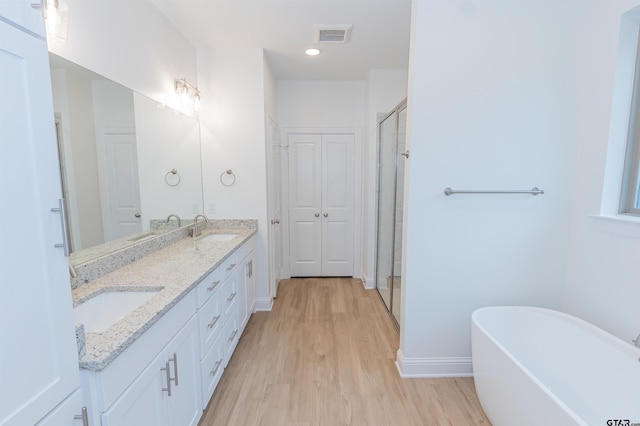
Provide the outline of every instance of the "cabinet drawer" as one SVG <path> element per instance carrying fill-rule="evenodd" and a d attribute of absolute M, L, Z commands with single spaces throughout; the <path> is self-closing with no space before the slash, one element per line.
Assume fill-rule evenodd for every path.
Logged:
<path fill-rule="evenodd" d="M 203 409 L 205 409 L 208 404 L 211 397 L 224 371 L 224 347 L 222 335 L 219 333 L 215 339 L 211 347 L 201 362 L 202 385 L 203 403 Z"/>
<path fill-rule="evenodd" d="M 216 337 L 222 331 L 223 321 L 222 292 L 218 291 L 214 296 L 212 296 L 198 312 L 199 322 L 199 330 L 201 346 L 201 355 L 204 356 L 208 352 Z"/>
<path fill-rule="evenodd" d="M 229 315 L 225 317 L 226 319 L 225 325 L 223 329 L 222 336 L 224 347 L 224 358 L 225 356 L 224 366 L 226 367 L 237 344 L 240 337 L 239 321 L 238 316 L 238 311 L 236 307 Z"/>
<path fill-rule="evenodd" d="M 224 317 L 228 319 L 228 314 L 235 308 L 237 307 L 238 293 L 238 288 L 237 271 L 234 271 L 224 282 L 222 286 L 222 302 L 224 309 Z"/>
<path fill-rule="evenodd" d="M 207 301 L 220 287 L 222 280 L 220 270 L 220 266 L 210 273 L 198 284 L 197 291 L 197 299 L 198 307 L 202 307 Z"/>
<path fill-rule="evenodd" d="M 231 273 L 236 269 L 237 263 L 237 259 L 236 252 L 233 252 L 229 257 L 222 262 L 218 268 L 220 272 L 220 278 L 222 279 L 223 283 Z"/>

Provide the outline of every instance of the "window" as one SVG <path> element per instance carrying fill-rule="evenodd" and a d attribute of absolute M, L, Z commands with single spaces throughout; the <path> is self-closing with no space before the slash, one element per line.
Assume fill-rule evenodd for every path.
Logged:
<path fill-rule="evenodd" d="M 619 209 L 619 213 L 640 216 L 640 176 L 639 172 L 640 164 L 640 50 L 638 50 L 636 57 L 635 73 L 631 113 L 630 117 L 622 185 Z M 640 49 L 640 41 L 638 45 Z"/>

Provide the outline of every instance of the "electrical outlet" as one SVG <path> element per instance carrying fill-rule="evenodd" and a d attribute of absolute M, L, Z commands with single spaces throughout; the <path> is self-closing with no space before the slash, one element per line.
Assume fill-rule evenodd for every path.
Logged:
<path fill-rule="evenodd" d="M 208 214 L 215 214 L 216 212 L 216 203 L 214 202 L 209 202 L 208 205 Z"/>

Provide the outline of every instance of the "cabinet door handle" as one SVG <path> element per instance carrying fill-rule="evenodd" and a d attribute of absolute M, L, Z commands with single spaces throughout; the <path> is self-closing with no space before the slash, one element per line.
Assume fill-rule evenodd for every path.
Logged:
<path fill-rule="evenodd" d="M 234 340 L 234 339 L 237 334 L 238 330 L 236 329 L 229 338 L 228 340 L 230 341 L 230 342 Z"/>
<path fill-rule="evenodd" d="M 229 297 L 227 299 L 228 303 L 229 302 L 236 296 L 237 292 L 233 292 L 235 293 L 231 293 Z"/>
<path fill-rule="evenodd" d="M 171 397 L 171 383 L 170 370 L 169 361 L 167 361 L 165 365 L 165 368 L 161 368 L 161 371 L 165 371 L 166 373 L 167 382 L 167 386 L 166 388 L 162 388 L 162 391 L 167 391 L 168 395 L 168 397 Z"/>
<path fill-rule="evenodd" d="M 314 215 L 316 218 L 320 216 L 320 214 L 319 213 L 315 213 Z"/>
<path fill-rule="evenodd" d="M 50 209 L 51 212 L 58 213 L 60 214 L 61 222 L 61 226 L 63 242 L 62 243 L 54 244 L 54 247 L 59 248 L 63 248 L 64 255 L 68 257 L 70 253 L 68 237 L 67 221 L 66 203 L 64 197 L 59 200 L 59 207 Z"/>
<path fill-rule="evenodd" d="M 220 280 L 213 282 L 211 286 L 207 287 L 207 291 L 212 291 L 219 285 L 220 281 L 218 281 Z"/>
<path fill-rule="evenodd" d="M 323 215 L 324 217 L 328 217 L 328 213 L 324 213 Z"/>
<path fill-rule="evenodd" d="M 211 376 L 215 376 L 222 362 L 222 359 L 219 359 L 214 366 L 213 370 L 210 373 Z"/>
<path fill-rule="evenodd" d="M 82 420 L 83 426 L 89 426 L 88 415 L 86 406 L 83 406 L 81 412 L 83 414 L 79 415 L 75 415 L 74 418 L 76 420 Z"/>
<path fill-rule="evenodd" d="M 220 315 L 216 315 L 218 316 L 213 317 L 211 322 L 208 324 L 208 328 L 213 328 L 218 321 L 220 317 Z"/>
<path fill-rule="evenodd" d="M 226 271 L 229 271 L 233 269 L 236 265 L 236 263 L 234 263 L 230 265 L 226 268 Z"/>
<path fill-rule="evenodd" d="M 249 276 L 250 278 L 253 277 L 253 261 L 252 259 L 249 263 Z"/>
<path fill-rule="evenodd" d="M 173 357 L 169 359 L 169 361 L 173 361 L 174 365 L 174 379 L 172 379 L 174 382 L 175 386 L 178 386 L 178 364 L 177 353 L 174 352 Z"/>

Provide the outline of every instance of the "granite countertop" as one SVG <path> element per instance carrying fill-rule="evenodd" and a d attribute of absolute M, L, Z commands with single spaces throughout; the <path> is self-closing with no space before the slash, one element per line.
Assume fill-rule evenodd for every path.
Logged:
<path fill-rule="evenodd" d="M 204 230 L 203 235 L 194 240 L 190 237 L 184 238 L 135 262 L 120 268 L 73 290 L 73 302 L 75 306 L 101 293 L 114 290 L 123 291 L 151 291 L 161 289 L 147 301 L 102 333 L 85 332 L 85 353 L 79 358 L 80 368 L 92 370 L 102 370 L 186 295 L 208 274 L 212 271 L 236 249 L 257 232 L 256 227 L 240 226 Z M 202 238 L 210 233 L 227 234 L 239 234 L 230 241 L 207 241 Z"/>

